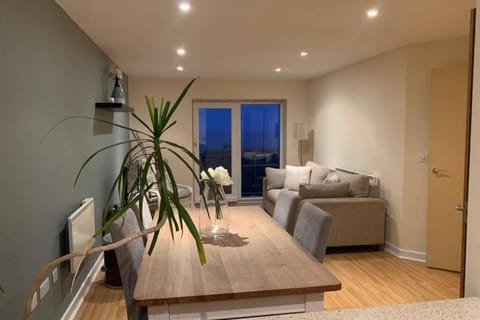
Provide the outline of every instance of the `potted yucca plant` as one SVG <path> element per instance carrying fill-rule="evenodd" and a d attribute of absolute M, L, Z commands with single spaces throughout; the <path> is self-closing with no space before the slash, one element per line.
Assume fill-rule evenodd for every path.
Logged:
<path fill-rule="evenodd" d="M 200 160 L 189 150 L 173 141 L 164 139 L 165 132 L 177 123 L 173 117 L 181 102 L 196 79 L 192 79 L 187 85 L 173 104 L 169 101 L 162 99 L 158 106 L 150 96 L 145 98 L 149 116 L 149 124 L 134 113 L 131 114 L 141 125 L 142 129 L 138 130 L 109 121 L 81 116 L 73 116 L 60 121 L 52 130 L 61 123 L 67 120 L 77 118 L 88 119 L 101 122 L 127 130 L 138 138 L 117 143 L 101 148 L 88 157 L 81 166 L 74 182 L 76 184 L 87 164 L 103 151 L 122 145 L 129 144 L 129 149 L 124 156 L 118 173 L 109 191 L 103 212 L 103 223 L 101 228 L 96 232 L 95 237 L 107 230 L 112 223 L 123 216 L 127 210 L 132 208 L 137 202 L 142 212 L 143 199 L 154 186 L 159 191 L 158 220 L 154 226 L 132 235 L 118 242 L 93 248 L 86 248 L 81 252 L 74 252 L 56 259 L 45 265 L 34 281 L 30 292 L 25 302 L 24 320 L 31 314 L 31 305 L 33 294 L 38 288 L 41 281 L 51 268 L 71 258 L 114 249 L 148 233 L 154 233 L 148 253 L 151 254 L 155 246 L 159 232 L 162 226 L 161 221 L 166 220 L 173 239 L 175 231 L 182 231 L 185 225 L 195 241 L 201 265 L 206 263 L 206 257 L 200 235 L 188 212 L 180 201 L 176 180 L 173 172 L 165 157 L 168 153 L 180 160 L 191 173 L 202 192 L 204 185 L 197 175 L 199 171 L 205 171 L 203 179 L 214 179 Z M 128 186 L 128 178 L 124 173 L 140 160 L 144 161 L 144 165 L 140 168 L 135 186 Z M 111 209 L 113 196 L 116 191 L 119 193 L 120 203 L 117 210 L 111 215 L 107 215 Z M 204 194 L 200 192 L 202 200 L 207 208 Z M 146 178 L 153 175 L 153 181 Z M 0 293 L 4 290 L 0 286 Z M 220 201 L 216 197 L 215 202 Z"/>
<path fill-rule="evenodd" d="M 189 214 L 180 201 L 176 180 L 173 172 L 165 157 L 167 153 L 180 160 L 191 173 L 198 185 L 202 188 L 202 184 L 197 174 L 198 169 L 205 170 L 204 165 L 190 150 L 172 141 L 163 138 L 167 130 L 176 124 L 173 116 L 181 102 L 196 79 L 192 79 L 187 85 L 173 104 L 169 101 L 162 99 L 160 105 L 156 105 L 153 98 L 146 96 L 145 100 L 149 116 L 149 124 L 132 112 L 132 116 L 141 124 L 142 130 L 137 130 L 107 121 L 95 119 L 129 131 L 137 136 L 138 138 L 106 146 L 92 154 L 82 165 L 75 179 L 76 184 L 85 166 L 101 152 L 123 144 L 129 144 L 130 148 L 125 154 L 117 176 L 112 185 L 104 207 L 104 222 L 101 229 L 97 231 L 96 236 L 107 230 L 112 223 L 124 215 L 127 210 L 138 203 L 142 212 L 143 198 L 153 188 L 157 188 L 160 196 L 158 222 L 166 218 L 172 237 L 175 231 L 183 230 L 184 224 L 195 239 L 200 261 L 203 265 L 206 261 L 205 254 L 199 233 Z M 141 160 L 145 163 L 139 169 L 137 181 L 134 185 L 129 186 L 127 177 L 124 173 Z M 112 197 L 116 190 L 119 192 L 120 204 L 118 209 L 111 216 L 107 215 L 111 207 Z M 155 246 L 159 231 L 158 229 L 154 234 L 151 244 L 148 250 L 150 255 Z M 149 181 L 148 176 L 153 176 L 155 181 Z M 203 202 L 206 200 L 201 192 Z"/>

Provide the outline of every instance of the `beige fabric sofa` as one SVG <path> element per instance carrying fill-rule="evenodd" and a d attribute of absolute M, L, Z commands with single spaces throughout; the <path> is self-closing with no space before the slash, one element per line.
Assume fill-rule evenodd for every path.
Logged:
<path fill-rule="evenodd" d="M 379 198 L 380 191 L 378 178 L 364 175 L 341 169 L 332 170 L 309 162 L 307 164 L 317 169 L 317 171 L 312 170 L 311 177 L 314 181 L 299 185 L 299 190 L 290 190 L 301 198 L 298 207 L 295 211 L 297 216 L 301 207 L 305 202 L 309 202 L 322 209 L 332 215 L 332 222 L 327 247 L 371 245 L 383 245 L 385 236 L 385 223 L 386 205 L 385 201 Z M 272 216 L 279 192 L 285 186 L 280 183 L 285 177 L 285 169 L 269 169 L 263 183 L 263 208 Z M 329 182 L 338 185 L 330 187 L 321 184 L 328 184 L 325 180 L 338 175 L 338 181 Z M 344 189 L 347 184 L 347 193 L 337 189 Z M 322 175 L 318 172 L 322 168 Z M 316 191 L 319 197 L 315 197 Z M 333 188 L 338 190 L 332 192 Z M 296 216 L 292 219 L 296 220 Z"/>

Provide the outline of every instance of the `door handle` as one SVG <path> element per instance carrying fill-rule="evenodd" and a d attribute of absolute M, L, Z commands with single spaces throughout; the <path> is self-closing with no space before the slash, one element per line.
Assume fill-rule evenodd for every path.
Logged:
<path fill-rule="evenodd" d="M 440 172 L 440 169 L 436 168 L 433 168 L 432 171 L 432 173 L 437 174 L 441 173 Z"/>
<path fill-rule="evenodd" d="M 457 204 L 455 208 L 457 211 L 462 211 L 462 212 L 464 211 L 464 207 L 463 204 Z"/>

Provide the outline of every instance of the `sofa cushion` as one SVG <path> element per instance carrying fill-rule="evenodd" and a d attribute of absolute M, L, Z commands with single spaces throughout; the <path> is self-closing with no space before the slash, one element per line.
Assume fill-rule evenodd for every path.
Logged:
<path fill-rule="evenodd" d="M 350 183 L 348 182 L 342 182 L 344 183 L 320 184 L 301 184 L 299 188 L 299 199 L 325 198 L 332 198 L 347 197 L 351 194 L 349 189 Z"/>
<path fill-rule="evenodd" d="M 369 193 L 370 188 L 369 177 L 365 175 L 359 174 L 354 174 L 338 171 L 336 171 L 339 178 L 340 182 L 350 182 L 350 190 L 351 196 L 356 197 L 367 197 Z"/>
<path fill-rule="evenodd" d="M 325 184 L 335 184 L 340 182 L 339 176 L 338 176 L 336 171 L 333 171 L 329 173 L 328 174 L 324 181 Z"/>
<path fill-rule="evenodd" d="M 306 165 L 304 166 L 310 167 L 312 168 L 310 178 L 310 184 L 319 184 L 323 183 L 328 174 L 333 171 L 332 169 L 319 165 L 311 161 L 307 161 Z"/>
<path fill-rule="evenodd" d="M 266 190 L 275 189 L 280 189 L 284 187 L 285 177 L 285 169 L 279 169 L 267 167 L 265 169 L 267 180 Z"/>
<path fill-rule="evenodd" d="M 285 183 L 284 187 L 298 192 L 300 183 L 310 183 L 310 178 L 311 168 L 303 166 L 291 166 L 287 165 L 286 168 Z"/>
<path fill-rule="evenodd" d="M 281 190 L 283 189 L 271 189 L 266 192 L 266 198 L 270 201 L 274 203 L 276 203 L 277 200 Z M 290 191 L 293 193 L 297 195 L 298 195 L 298 192 L 294 191 Z"/>

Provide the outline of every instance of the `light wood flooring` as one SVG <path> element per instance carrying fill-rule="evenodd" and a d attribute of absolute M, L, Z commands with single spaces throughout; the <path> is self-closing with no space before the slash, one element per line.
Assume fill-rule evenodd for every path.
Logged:
<path fill-rule="evenodd" d="M 385 252 L 343 253 L 327 254 L 324 264 L 342 283 L 342 287 L 340 291 L 325 293 L 325 309 L 328 310 L 415 302 L 454 298 L 459 297 L 459 274 L 457 273 L 427 268 L 424 263 L 405 260 L 396 257 Z M 74 320 L 95 319 L 101 320 L 105 319 L 126 320 L 125 303 L 123 299 L 123 291 L 106 288 L 103 284 L 104 274 L 100 273 L 85 299 Z"/>

